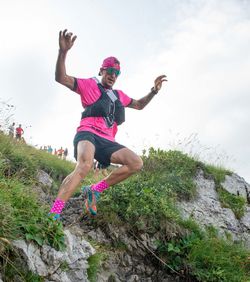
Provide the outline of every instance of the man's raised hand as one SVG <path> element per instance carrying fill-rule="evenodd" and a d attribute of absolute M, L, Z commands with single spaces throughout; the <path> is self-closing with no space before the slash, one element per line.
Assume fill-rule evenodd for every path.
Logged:
<path fill-rule="evenodd" d="M 69 50 L 73 45 L 75 40 L 76 40 L 77 36 L 75 34 L 74 37 L 72 32 L 67 32 L 67 29 L 63 30 L 65 31 L 60 31 L 59 34 L 59 46 L 61 51 L 65 51 L 64 52 Z"/>
<path fill-rule="evenodd" d="M 168 80 L 165 78 L 167 78 L 166 75 L 162 75 L 160 76 L 159 76 L 155 79 L 154 84 L 154 90 L 157 92 L 161 89 L 162 85 L 163 82 Z"/>

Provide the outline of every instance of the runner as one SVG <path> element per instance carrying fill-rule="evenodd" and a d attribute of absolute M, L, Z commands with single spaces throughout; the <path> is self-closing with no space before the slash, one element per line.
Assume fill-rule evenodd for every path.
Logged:
<path fill-rule="evenodd" d="M 64 151 L 62 147 L 57 151 L 57 155 L 59 158 L 63 158 L 63 155 Z"/>
<path fill-rule="evenodd" d="M 143 109 L 152 99 L 162 87 L 162 82 L 167 81 L 165 74 L 155 78 L 154 85 L 146 96 L 138 100 L 131 98 L 120 90 L 113 90 L 114 85 L 121 72 L 120 67 L 120 63 L 116 57 L 109 57 L 104 60 L 98 74 L 102 77 L 100 82 L 95 78 L 82 79 L 69 76 L 66 71 L 65 61 L 68 52 L 74 44 L 76 36 L 66 30 L 59 32 L 59 51 L 56 66 L 55 80 L 78 94 L 79 94 L 84 111 L 74 139 L 74 155 L 77 161 L 74 171 L 64 179 L 59 190 L 57 197 L 50 211 L 54 219 L 58 219 L 62 210 L 66 203 L 80 183 L 82 182 L 93 166 L 93 160 L 95 159 L 103 165 L 107 166 L 111 163 L 122 165 L 105 178 L 99 182 L 90 186 L 83 187 L 83 191 L 85 196 L 85 206 L 88 212 L 94 215 L 97 214 L 96 202 L 104 190 L 124 180 L 141 169 L 143 165 L 142 159 L 132 151 L 119 143 L 115 142 L 115 137 L 119 125 L 125 121 L 125 113 L 124 108 L 128 107 L 139 110 Z"/>
<path fill-rule="evenodd" d="M 14 138 L 15 128 L 15 124 L 13 121 L 12 125 L 10 125 L 8 129 L 9 129 L 9 136 L 12 138 Z"/>
<path fill-rule="evenodd" d="M 48 145 L 47 152 L 50 154 L 54 153 L 53 152 L 53 148 L 50 146 L 52 145 Z"/>
<path fill-rule="evenodd" d="M 24 130 L 22 128 L 20 123 L 19 125 L 16 129 L 16 139 L 20 141 L 22 140 L 22 135 L 24 134 Z"/>

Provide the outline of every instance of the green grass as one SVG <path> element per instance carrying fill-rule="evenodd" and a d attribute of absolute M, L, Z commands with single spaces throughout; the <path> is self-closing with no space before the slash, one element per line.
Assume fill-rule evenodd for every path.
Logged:
<path fill-rule="evenodd" d="M 192 246 L 189 253 L 187 257 L 187 261 L 191 268 L 193 273 L 198 279 L 200 281 L 208 282 L 213 281 L 217 281 L 244 282 L 248 282 L 250 278 L 250 265 L 249 252 L 243 246 L 234 244 L 215 237 L 199 240 Z"/>
<path fill-rule="evenodd" d="M 157 251 L 161 257 L 165 255 L 165 260 L 167 264 L 177 271 L 188 273 L 201 281 L 242 281 L 236 279 L 245 279 L 250 274 L 245 266 L 247 262 L 246 257 L 250 252 L 243 249 L 241 246 L 234 244 L 229 240 L 227 242 L 215 237 L 216 232 L 214 228 L 202 231 L 198 225 L 192 219 L 186 220 L 182 219 L 176 206 L 177 200 L 182 199 L 188 200 L 194 198 L 196 194 L 196 188 L 193 181 L 195 175 L 198 167 L 201 167 L 201 163 L 178 151 L 165 151 L 150 149 L 148 156 L 143 155 L 144 163 L 144 169 L 140 174 L 133 176 L 122 183 L 115 186 L 102 195 L 100 204 L 101 208 L 99 219 L 106 222 L 117 222 L 121 225 L 121 222 L 134 232 L 146 232 L 152 234 L 159 231 L 161 235 Z M 216 184 L 225 179 L 225 175 L 229 173 L 227 170 L 209 165 L 208 168 L 203 164 L 207 174 L 212 175 L 216 180 Z M 207 265 L 200 262 L 202 252 L 210 260 L 216 262 Z M 241 203 L 234 200 L 234 205 L 238 213 L 243 211 Z M 212 242 L 216 242 L 218 248 L 212 248 Z M 120 222 L 113 220 L 116 217 L 120 218 Z M 211 246 L 202 249 L 202 245 Z M 238 267 L 231 267 L 232 262 Z M 232 200 L 229 207 L 233 208 Z M 225 273 L 230 269 L 228 275 Z M 215 264 L 219 264 L 217 269 Z M 237 253 L 237 259 L 234 258 Z"/>
<path fill-rule="evenodd" d="M 218 185 L 223 182 L 224 182 L 226 175 L 231 175 L 232 173 L 231 171 L 226 169 L 222 167 L 216 166 L 209 164 L 202 164 L 201 162 L 201 166 L 204 171 L 205 175 L 209 175 L 213 177 L 215 181 L 215 184 Z"/>
<path fill-rule="evenodd" d="M 143 155 L 144 167 L 143 171 L 110 189 L 106 193 L 102 195 L 100 205 L 102 208 L 102 213 L 106 220 L 109 221 L 109 215 L 117 214 L 123 221 L 140 230 L 148 232 L 154 232 L 158 230 L 172 228 L 174 222 L 179 229 L 177 222 L 180 222 L 180 215 L 176 205 L 177 199 L 184 199 L 188 200 L 194 198 L 196 193 L 196 187 L 193 181 L 197 166 L 197 162 L 183 153 L 176 151 L 169 151 L 167 152 L 159 150 L 156 151 L 151 148 L 147 157 Z"/>
<path fill-rule="evenodd" d="M 232 172 L 224 168 L 211 165 L 207 165 L 201 164 L 202 167 L 206 176 L 212 176 L 215 182 L 216 189 L 221 203 L 222 207 L 226 208 L 230 208 L 234 213 L 237 219 L 239 219 L 244 215 L 247 203 L 247 202 L 243 197 L 231 194 L 224 189 L 222 187 L 221 183 L 225 181 L 226 174 L 231 176 Z"/>
<path fill-rule="evenodd" d="M 41 169 L 48 173 L 54 180 L 58 180 L 60 181 L 66 177 L 74 168 L 74 164 L 69 161 L 63 161 L 56 156 L 48 154 L 48 153 L 41 150 L 36 149 L 20 142 L 16 142 L 11 139 L 7 136 L 0 134 L 0 168 L 6 177 L 14 177 L 27 184 L 31 181 L 35 181 L 35 176 L 38 169 Z"/>
<path fill-rule="evenodd" d="M 40 245 L 48 244 L 58 249 L 62 249 L 64 246 L 64 238 L 62 224 L 54 222 L 53 220 L 49 219 L 47 215 L 48 211 L 48 207 L 42 207 L 32 190 L 28 187 L 14 179 L 8 179 L 6 180 L 0 179 L 0 236 L 9 239 L 24 239 L 31 240 Z"/>
<path fill-rule="evenodd" d="M 230 208 L 234 213 L 237 219 L 239 219 L 244 215 L 246 207 L 247 202 L 246 199 L 241 196 L 235 195 L 232 194 L 227 191 L 221 187 L 217 189 L 217 190 L 222 207 L 226 208 Z"/>
<path fill-rule="evenodd" d="M 142 174 L 142 177 L 149 179 L 155 180 L 157 184 L 165 186 L 180 199 L 184 199 L 189 200 L 193 198 L 196 194 L 196 188 L 193 179 L 196 173 L 198 162 L 194 159 L 183 153 L 179 151 L 164 151 L 160 149 L 156 150 L 150 147 L 148 156 L 143 155 L 144 167 Z"/>
<path fill-rule="evenodd" d="M 41 246 L 47 244 L 59 250 L 65 249 L 64 236 L 62 223 L 55 222 L 47 216 L 49 210 L 49 206 L 42 206 L 37 197 L 37 195 L 33 190 L 37 181 L 36 177 L 38 170 L 42 169 L 49 173 L 57 182 L 70 173 L 74 166 L 72 163 L 60 160 L 56 157 L 50 155 L 45 152 L 39 151 L 32 147 L 14 141 L 7 136 L 0 134 L 0 237 L 4 240 L 25 239 Z M 20 281 L 43 281 L 38 277 L 26 271 L 24 271 L 17 260 L 16 254 L 14 255 L 4 247 L 1 240 L 0 253 L 0 266 L 1 272 L 5 274 L 6 281 L 13 281 L 12 277 L 19 277 Z M 55 181 L 53 185 L 55 188 Z"/>
<path fill-rule="evenodd" d="M 100 253 L 96 253 L 88 258 L 88 262 L 89 266 L 87 270 L 88 278 L 90 282 L 96 282 L 97 280 L 98 271 L 100 267 L 101 263 L 104 259 L 104 254 Z"/>
<path fill-rule="evenodd" d="M 220 188 L 220 184 L 230 172 L 225 169 L 203 164 L 198 161 L 179 151 L 164 151 L 151 148 L 148 153 L 143 155 L 144 167 L 140 173 L 109 189 L 102 195 L 98 209 L 98 216 L 95 220 L 95 225 L 111 223 L 118 226 L 122 225 L 134 233 L 146 232 L 153 236 L 157 231 L 159 237 L 157 253 L 174 269 L 192 276 L 201 281 L 248 281 L 250 252 L 246 250 L 239 244 L 233 244 L 231 240 L 225 241 L 217 237 L 216 231 L 213 227 L 203 231 L 192 219 L 186 220 L 182 219 L 176 205 L 178 200 L 193 200 L 196 195 L 196 187 L 193 180 L 198 167 L 202 168 L 207 176 L 212 176 L 215 180 L 221 202 L 233 210 L 239 219 L 242 215 L 246 204 L 241 198 L 232 195 Z M 56 157 L 35 149 L 29 146 L 11 141 L 8 137 L 0 134 L 0 238 L 9 239 L 25 239 L 39 245 L 48 244 L 58 249 L 64 249 L 63 226 L 59 223 L 55 222 L 47 217 L 49 206 L 42 206 L 33 190 L 37 182 L 36 178 L 37 170 L 44 169 L 54 180 L 52 189 L 57 189 L 61 180 L 73 170 L 73 163 L 61 160 Z M 0 244 L 0 270 L 7 275 L 6 281 L 12 281 L 13 274 L 25 281 L 43 281 L 38 277 L 33 276 L 29 273 L 25 276 L 8 249 Z M 104 253 L 100 252 L 89 258 L 89 266 L 88 273 L 90 281 L 96 281 L 98 270 L 104 257 Z M 93 182 L 91 173 L 84 182 L 89 184 Z M 63 264 L 62 269 L 67 269 L 67 265 Z"/>
<path fill-rule="evenodd" d="M 177 237 L 165 242 L 157 241 L 158 247 L 157 252 L 167 263 L 173 269 L 181 273 L 188 272 L 198 280 L 203 282 L 218 281 L 247 282 L 250 277 L 250 267 L 249 252 L 242 245 L 233 243 L 230 241 L 226 241 L 220 238 L 212 232 L 210 232 L 201 236 L 201 234 L 192 232 L 182 237 Z"/>
<path fill-rule="evenodd" d="M 18 266 L 16 262 L 15 264 L 9 262 L 5 262 L 5 267 L 2 273 L 3 275 L 4 273 L 5 280 L 3 281 L 8 282 L 18 281 L 23 282 L 44 282 L 45 280 L 45 279 L 31 272 L 24 269 L 19 265 Z"/>

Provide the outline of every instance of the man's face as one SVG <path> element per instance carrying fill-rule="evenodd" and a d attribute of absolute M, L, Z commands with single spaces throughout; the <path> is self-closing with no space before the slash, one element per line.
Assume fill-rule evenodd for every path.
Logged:
<path fill-rule="evenodd" d="M 110 68 L 106 69 L 102 69 L 101 71 L 102 79 L 102 83 L 104 87 L 108 88 L 112 88 L 120 72 L 113 68 Z"/>

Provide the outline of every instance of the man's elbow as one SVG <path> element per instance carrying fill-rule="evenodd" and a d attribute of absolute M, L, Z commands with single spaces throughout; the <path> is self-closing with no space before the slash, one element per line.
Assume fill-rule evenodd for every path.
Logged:
<path fill-rule="evenodd" d="M 55 74 L 55 81 L 59 83 L 64 85 L 65 83 L 65 78 L 59 75 Z"/>
<path fill-rule="evenodd" d="M 138 101 L 136 101 L 133 106 L 134 109 L 138 110 L 142 110 L 143 108 L 143 104 Z"/>
<path fill-rule="evenodd" d="M 55 74 L 55 81 L 59 83 L 61 83 L 61 77 L 57 74 Z"/>
<path fill-rule="evenodd" d="M 57 75 L 56 73 L 55 77 L 55 81 L 62 85 L 67 87 L 71 90 L 73 90 L 75 86 L 74 83 L 74 79 L 66 75 Z"/>
<path fill-rule="evenodd" d="M 137 108 L 138 110 L 142 110 L 143 109 L 145 105 L 144 105 L 141 103 L 139 103 Z"/>

